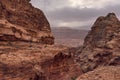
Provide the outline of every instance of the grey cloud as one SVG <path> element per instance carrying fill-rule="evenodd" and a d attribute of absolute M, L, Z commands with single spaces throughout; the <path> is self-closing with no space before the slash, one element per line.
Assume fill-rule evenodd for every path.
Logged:
<path fill-rule="evenodd" d="M 99 9 L 95 8 L 86 8 L 74 7 L 74 8 L 69 5 L 69 0 L 32 0 L 31 4 L 32 3 L 35 6 L 43 10 L 45 13 L 51 25 L 59 26 L 59 24 L 64 22 L 69 23 L 71 24 L 72 22 L 83 23 L 85 25 L 89 25 L 93 24 L 93 23 L 96 19 L 98 17 L 103 15 L 104 17 L 107 13 L 111 12 L 114 12 L 118 15 L 116 16 L 120 16 L 120 11 L 119 13 L 120 7 L 120 5 L 111 5 L 113 6 L 109 5 L 107 6 Z M 75 24 L 75 26 L 80 26 L 80 24 Z"/>
<path fill-rule="evenodd" d="M 98 17 L 103 15 L 104 17 L 107 13 L 111 12 L 115 12 L 118 16 L 120 16 L 119 13 L 120 15 L 119 9 L 120 11 L 120 5 L 117 5 L 113 6 L 108 6 L 104 8 L 99 9 L 93 8 L 75 8 L 67 7 L 59 9 L 52 11 L 48 11 L 47 14 L 49 19 L 51 20 L 55 20 L 61 22 L 59 21 L 64 22 L 62 21 L 66 22 L 70 22 L 69 23 L 77 21 L 75 22 L 84 22 L 84 23 L 90 20 L 91 20 L 91 22 L 92 24 L 94 20 Z"/>
<path fill-rule="evenodd" d="M 60 20 L 68 22 L 75 21 L 84 21 L 92 19 L 102 15 L 105 15 L 110 12 L 114 12 L 118 14 L 119 12 L 118 13 L 119 9 L 120 6 L 115 6 L 111 7 L 113 6 L 108 6 L 108 7 L 100 9 L 90 8 L 81 8 L 83 9 L 77 8 L 72 8 L 68 7 L 57 10 L 47 12 L 49 16 L 51 19 Z"/>
<path fill-rule="evenodd" d="M 50 14 L 48 14 L 52 20 L 53 19 L 60 20 L 68 22 L 71 21 L 84 21 L 90 19 L 94 17 L 99 13 L 103 13 L 96 9 L 90 9 L 86 8 L 82 9 L 76 8 L 72 8 L 66 7 L 68 8 L 64 8 L 57 10 L 49 12 L 48 13 Z"/>
<path fill-rule="evenodd" d="M 47 11 L 51 10 L 55 10 L 55 9 L 64 7 L 69 6 L 70 6 L 69 3 L 70 3 L 69 0 L 31 0 L 31 2 L 34 6 L 39 8 L 43 10 L 43 11 L 47 10 Z"/>

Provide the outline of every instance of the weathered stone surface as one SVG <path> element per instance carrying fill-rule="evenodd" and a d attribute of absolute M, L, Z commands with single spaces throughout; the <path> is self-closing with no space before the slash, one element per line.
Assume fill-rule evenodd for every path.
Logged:
<path fill-rule="evenodd" d="M 84 46 L 88 48 L 106 48 L 111 49 L 120 48 L 120 44 L 119 46 L 120 42 L 120 21 L 119 21 L 114 13 L 110 13 L 105 17 L 99 17 L 94 24 L 91 31 L 89 33 L 85 39 L 85 41 Z"/>
<path fill-rule="evenodd" d="M 42 11 L 38 9 L 33 7 L 30 3 L 30 0 L 0 0 L 0 41 L 28 41 L 42 43 L 48 44 L 52 44 L 54 43 L 54 39 L 51 33 L 50 25 L 49 24 L 45 16 Z"/>
<path fill-rule="evenodd" d="M 52 44 L 54 43 L 54 39 L 51 33 L 50 25 L 49 24 L 42 11 L 36 8 L 32 7 L 31 3 L 30 5 L 30 0 L 0 0 L 0 80 L 69 80 L 78 76 L 82 74 L 82 73 L 79 66 L 74 61 L 73 57 L 69 52 L 69 51 L 65 52 L 63 51 L 69 49 L 67 48 L 62 46 L 62 47 L 51 45 L 45 45 L 48 44 Z M 30 42 L 31 43 L 26 43 L 26 42 Z M 44 44 L 39 44 L 39 43 L 43 43 Z"/>
<path fill-rule="evenodd" d="M 71 80 L 71 79 L 76 77 L 82 74 L 80 67 L 74 61 L 73 57 L 67 50 L 68 48 L 61 46 L 63 47 L 51 45 L 41 45 L 37 43 L 32 43 L 30 48 L 30 44 L 21 42 L 12 42 L 12 45 L 9 44 L 9 45 L 5 42 L 0 42 L 0 80 Z"/>
<path fill-rule="evenodd" d="M 80 62 L 81 67 L 84 72 L 86 72 L 98 67 L 101 66 L 114 65 L 112 66 L 120 65 L 120 44 L 119 46 L 120 42 L 120 21 L 119 21 L 114 13 L 109 13 L 106 17 L 102 17 L 104 16 L 98 18 L 94 24 L 91 31 L 90 31 L 85 39 L 85 41 L 83 47 L 77 54 L 79 54 L 78 62 Z"/>
<path fill-rule="evenodd" d="M 120 80 L 120 67 L 109 66 L 107 67 L 102 67 L 97 69 L 93 71 L 91 71 L 82 75 L 78 78 L 75 80 Z"/>
<path fill-rule="evenodd" d="M 45 76 L 46 75 L 48 80 L 72 80 L 70 79 L 78 77 L 81 73 L 82 75 L 82 72 L 80 68 L 74 61 L 73 57 L 71 55 L 67 55 L 63 53 L 59 52 L 61 53 L 59 53 L 56 55 L 55 55 L 53 59 L 49 60 L 46 60 L 43 64 L 42 62 L 42 67 L 45 72 Z"/>

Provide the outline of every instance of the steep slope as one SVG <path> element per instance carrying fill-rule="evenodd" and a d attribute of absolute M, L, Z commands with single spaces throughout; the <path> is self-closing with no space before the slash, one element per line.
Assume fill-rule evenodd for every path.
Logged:
<path fill-rule="evenodd" d="M 52 44 L 54 43 L 54 39 L 51 33 L 50 25 L 49 24 L 45 16 L 42 11 L 38 9 L 33 7 L 30 3 L 30 0 L 0 0 L 0 41 L 27 41 L 43 43 L 48 44 Z"/>
<path fill-rule="evenodd" d="M 90 31 L 85 39 L 85 41 L 83 47 L 77 54 L 79 54 L 79 57 L 77 61 L 79 62 L 81 67 L 84 72 L 87 72 L 101 66 L 105 66 L 110 65 L 115 66 L 120 65 L 120 44 L 119 46 L 120 42 L 120 21 L 119 21 L 114 13 L 110 13 L 105 17 L 102 16 L 97 19 L 93 26 L 91 31 Z"/>
<path fill-rule="evenodd" d="M 120 80 L 120 67 L 108 66 L 106 67 L 102 67 L 93 71 L 91 71 L 82 75 L 78 78 L 75 80 Z"/>

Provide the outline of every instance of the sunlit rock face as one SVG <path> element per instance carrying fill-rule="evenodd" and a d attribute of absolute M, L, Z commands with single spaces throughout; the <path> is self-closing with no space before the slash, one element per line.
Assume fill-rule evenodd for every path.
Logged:
<path fill-rule="evenodd" d="M 28 41 L 41 43 L 46 44 L 53 44 L 54 42 L 54 37 L 52 36 L 50 26 L 44 14 L 41 10 L 38 9 L 33 7 L 30 3 L 30 0 L 0 0 L 0 41 Z"/>
<path fill-rule="evenodd" d="M 111 65 L 115 66 L 120 65 L 120 44 L 119 46 L 120 42 L 120 22 L 116 16 L 115 13 L 109 13 L 108 15 L 104 17 L 104 16 L 99 17 L 96 21 L 92 27 L 91 31 L 90 31 L 85 39 L 83 47 L 77 54 L 79 54 L 78 62 L 80 62 L 81 67 L 84 72 L 86 72 L 94 69 L 95 68 L 99 67 L 100 66 L 104 66 Z"/>

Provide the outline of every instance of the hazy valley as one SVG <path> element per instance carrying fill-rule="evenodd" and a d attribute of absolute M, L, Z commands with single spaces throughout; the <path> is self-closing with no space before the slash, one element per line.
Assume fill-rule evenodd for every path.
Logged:
<path fill-rule="evenodd" d="M 120 80 L 120 22 L 115 13 L 109 13 L 105 16 L 99 16 L 93 24 L 91 28 L 91 30 L 70 28 L 64 27 L 51 27 L 49 22 L 46 17 L 43 11 L 37 8 L 33 7 L 29 0 L 0 0 L 0 80 Z"/>
<path fill-rule="evenodd" d="M 81 46 L 83 44 L 85 36 L 86 36 L 89 30 L 87 30 L 75 29 L 64 27 L 52 27 L 52 31 L 55 38 L 55 44 L 60 45 L 68 46 L 75 47 Z"/>

